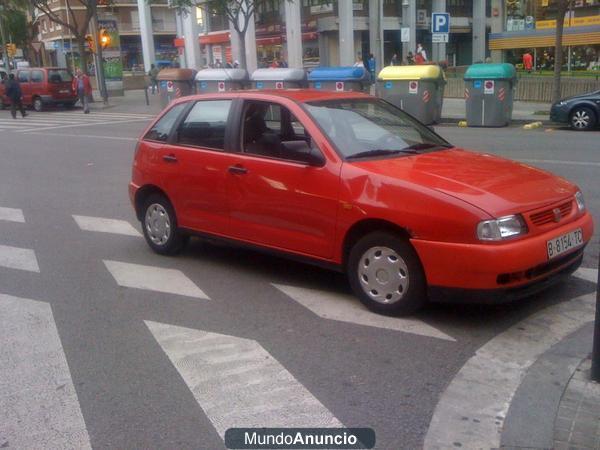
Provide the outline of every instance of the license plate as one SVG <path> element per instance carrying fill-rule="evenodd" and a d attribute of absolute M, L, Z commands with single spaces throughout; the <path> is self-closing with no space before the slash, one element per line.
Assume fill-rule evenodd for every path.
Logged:
<path fill-rule="evenodd" d="M 71 91 L 67 90 L 61 90 L 58 92 L 65 94 L 69 93 Z"/>
<path fill-rule="evenodd" d="M 581 228 L 575 230 L 557 237 L 547 241 L 547 250 L 548 258 L 551 259 L 560 255 L 574 248 L 581 246 L 583 243 L 583 237 Z"/>

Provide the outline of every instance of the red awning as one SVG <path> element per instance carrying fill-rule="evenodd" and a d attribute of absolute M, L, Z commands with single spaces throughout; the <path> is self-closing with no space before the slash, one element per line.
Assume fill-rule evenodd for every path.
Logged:
<path fill-rule="evenodd" d="M 221 31 L 223 32 L 218 32 L 200 36 L 199 39 L 200 44 L 204 45 L 209 44 L 221 44 L 230 42 L 230 35 L 229 31 Z"/>

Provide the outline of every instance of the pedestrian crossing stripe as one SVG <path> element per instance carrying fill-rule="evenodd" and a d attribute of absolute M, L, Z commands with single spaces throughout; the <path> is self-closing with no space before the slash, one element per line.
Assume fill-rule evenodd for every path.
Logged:
<path fill-rule="evenodd" d="M 14 269 L 33 272 L 40 272 L 36 256 L 33 250 L 29 249 L 0 245 L 0 267 L 4 267 Z"/>
<path fill-rule="evenodd" d="M 0 362 L 0 383 L 2 390 L 0 397 L 0 447 L 19 449 L 64 448 L 91 449 L 90 440 L 67 362 L 50 305 L 43 302 L 0 294 Z"/>
<path fill-rule="evenodd" d="M 25 219 L 22 210 L 20 209 L 4 207 L 0 207 L 0 221 L 7 221 L 23 223 L 25 222 Z"/>
<path fill-rule="evenodd" d="M 72 216 L 81 230 L 88 231 L 126 235 L 127 236 L 141 237 L 141 235 L 128 221 L 123 220 L 86 216 L 74 215 Z"/>
<path fill-rule="evenodd" d="M 146 325 L 182 378 L 222 439 L 227 429 L 234 427 L 248 428 L 263 427 L 312 427 L 334 428 L 343 427 L 342 423 L 278 361 L 256 341 L 232 336 L 155 322 L 145 321 Z"/>

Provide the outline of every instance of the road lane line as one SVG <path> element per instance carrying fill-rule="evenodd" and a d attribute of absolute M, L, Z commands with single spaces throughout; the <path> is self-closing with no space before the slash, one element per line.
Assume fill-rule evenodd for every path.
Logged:
<path fill-rule="evenodd" d="M 4 207 L 0 207 L 0 220 L 9 221 L 14 222 L 25 223 L 24 215 L 21 209 L 12 208 Z"/>
<path fill-rule="evenodd" d="M 59 133 L 43 132 L 31 132 L 27 134 L 32 135 L 50 136 L 69 137 L 74 137 L 83 138 L 90 139 L 88 138 L 97 139 L 121 140 L 130 141 L 137 141 L 137 138 L 124 137 L 112 136 L 90 135 L 86 134 L 77 134 Z"/>
<path fill-rule="evenodd" d="M 597 283 L 598 279 L 598 269 L 586 268 L 581 268 L 580 266 L 580 268 L 576 270 L 573 274 L 575 277 L 588 281 L 595 283 Z"/>
<path fill-rule="evenodd" d="M 35 272 L 40 272 L 36 256 L 33 250 L 8 246 L 0 245 L 0 267 L 4 267 L 21 270 Z"/>
<path fill-rule="evenodd" d="M 209 297 L 186 276 L 179 270 L 156 267 L 108 260 L 103 260 L 104 264 L 119 286 L 148 290 L 209 300 Z"/>
<path fill-rule="evenodd" d="M 79 128 L 94 125 L 100 125 L 121 124 L 139 122 L 146 122 L 150 119 L 127 119 L 129 120 L 111 121 L 98 122 L 80 123 L 76 123 L 68 125 L 55 126 L 49 127 L 43 127 L 43 130 L 47 130 L 67 128 Z M 35 131 L 40 131 L 40 128 L 35 128 L 31 129 L 27 129 L 15 130 L 16 133 L 23 133 Z"/>
<path fill-rule="evenodd" d="M 468 449 L 487 449 L 499 447 L 504 421 L 514 395 L 531 365 L 544 353 L 554 345 L 593 319 L 596 293 L 592 293 L 551 306 L 527 318 L 490 340 L 477 351 L 460 370 L 442 395 L 435 409 L 424 444 L 425 449 L 445 449 L 459 446 Z"/>
<path fill-rule="evenodd" d="M 85 231 L 101 232 L 106 233 L 119 234 L 128 236 L 141 237 L 141 235 L 129 222 L 122 220 L 87 216 L 74 215 L 72 216 L 80 228 Z"/>
<path fill-rule="evenodd" d="M 91 449 L 90 441 L 68 365 L 50 307 L 47 303 L 0 294 L 0 362 L 0 444 L 0 448 L 23 449 L 60 448 Z"/>
<path fill-rule="evenodd" d="M 456 341 L 452 337 L 418 319 L 383 316 L 370 311 L 363 306 L 358 299 L 350 295 L 286 285 L 271 284 L 276 288 L 320 317 L 327 319 L 367 326 L 387 329 L 452 341 Z"/>
<path fill-rule="evenodd" d="M 600 167 L 600 162 L 594 162 L 574 161 L 554 160 L 532 159 L 518 159 L 518 161 L 528 163 L 537 164 L 535 163 L 544 164 L 570 165 L 581 166 Z"/>
<path fill-rule="evenodd" d="M 225 335 L 154 322 L 146 321 L 148 328 L 182 377 L 198 403 L 222 438 L 229 427 L 343 427 L 339 420 L 308 391 L 305 387 L 256 341 Z M 219 352 L 209 353 L 203 350 L 218 348 Z"/>

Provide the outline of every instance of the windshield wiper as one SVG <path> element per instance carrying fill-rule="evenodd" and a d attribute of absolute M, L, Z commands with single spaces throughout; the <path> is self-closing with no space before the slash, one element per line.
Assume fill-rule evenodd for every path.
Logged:
<path fill-rule="evenodd" d="M 404 149 L 398 149 L 394 150 L 388 149 L 375 149 L 364 151 L 351 155 L 346 158 L 348 160 L 365 157 L 376 156 L 380 156 L 391 155 L 400 153 L 411 154 L 416 154 L 420 153 L 416 150 L 408 147 Z"/>
<path fill-rule="evenodd" d="M 448 148 L 452 148 L 453 146 L 449 144 L 445 144 L 441 143 L 437 144 L 431 143 L 416 143 L 404 148 L 403 150 L 424 150 L 436 147 Z"/>

